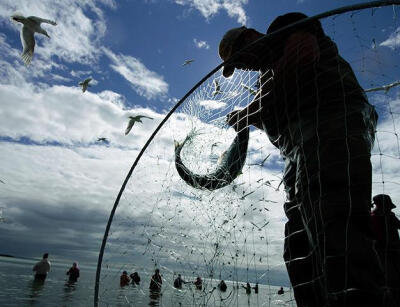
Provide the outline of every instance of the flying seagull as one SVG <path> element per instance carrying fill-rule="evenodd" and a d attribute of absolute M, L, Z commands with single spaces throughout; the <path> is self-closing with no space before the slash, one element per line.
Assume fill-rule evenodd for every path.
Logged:
<path fill-rule="evenodd" d="M 185 60 L 183 64 L 181 65 L 184 66 L 185 66 L 190 64 L 195 61 L 193 60 L 195 59 L 191 59 L 189 60 Z"/>
<path fill-rule="evenodd" d="M 88 78 L 83 81 L 78 84 L 82 87 L 82 92 L 84 93 L 87 89 L 87 88 L 91 86 L 89 83 L 92 79 L 93 78 Z"/>
<path fill-rule="evenodd" d="M 4 181 L 0 179 L 0 183 L 5 184 L 5 182 Z"/>
<path fill-rule="evenodd" d="M 248 90 L 250 94 L 255 96 L 256 94 L 257 96 L 258 91 L 257 91 L 246 85 L 242 83 L 243 84 L 241 84 L 244 89 Z"/>
<path fill-rule="evenodd" d="M 214 98 L 217 95 L 222 93 L 218 80 L 214 79 L 213 82 L 214 86 L 214 90 L 212 94 Z"/>
<path fill-rule="evenodd" d="M 125 131 L 125 135 L 126 135 L 130 132 L 132 128 L 136 121 L 142 123 L 141 119 L 144 118 L 153 119 L 153 118 L 146 116 L 142 115 L 138 115 L 136 116 L 129 116 L 130 120 L 127 127 Z"/>
<path fill-rule="evenodd" d="M 54 26 L 58 24 L 54 21 L 33 16 L 25 17 L 17 13 L 16 13 L 11 16 L 12 21 L 18 22 L 23 24 L 20 34 L 21 40 L 23 47 L 23 51 L 21 55 L 22 59 L 27 67 L 31 63 L 33 55 L 35 45 L 35 41 L 34 34 L 36 32 L 44 35 L 50 38 L 47 32 L 41 27 L 41 23 L 48 23 Z"/>
<path fill-rule="evenodd" d="M 97 140 L 97 142 L 106 142 L 104 143 L 108 142 L 108 139 L 104 137 L 99 137 Z"/>

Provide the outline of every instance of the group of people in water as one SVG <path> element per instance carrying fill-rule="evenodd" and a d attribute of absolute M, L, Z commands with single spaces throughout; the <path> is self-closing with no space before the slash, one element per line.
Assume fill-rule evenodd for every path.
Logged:
<path fill-rule="evenodd" d="M 120 286 L 122 287 L 126 286 L 130 284 L 137 285 L 140 283 L 141 279 L 137 271 L 133 273 L 128 276 L 128 272 L 124 270 L 120 278 Z M 174 288 L 182 289 L 183 284 L 190 283 L 194 284 L 197 290 L 203 290 L 203 283 L 202 279 L 198 276 L 195 281 L 191 282 L 184 281 L 180 273 L 174 281 Z M 151 278 L 149 288 L 152 291 L 161 291 L 162 281 L 162 277 L 161 277 L 159 269 L 156 269 L 154 273 Z"/>
<path fill-rule="evenodd" d="M 184 284 L 193 284 L 197 290 L 203 290 L 203 282 L 200 276 L 197 277 L 195 281 L 186 281 L 182 278 L 181 274 L 178 274 L 173 283 L 174 288 L 178 289 L 182 289 Z M 141 279 L 139 275 L 136 271 L 128 276 L 128 272 L 124 270 L 120 278 L 120 286 L 123 287 L 130 285 L 128 284 L 136 285 L 140 284 Z M 161 292 L 162 280 L 159 269 L 156 269 L 154 273 L 151 278 L 149 287 L 150 291 L 155 292 Z M 259 286 L 257 282 L 253 288 L 250 284 L 248 281 L 246 284 L 241 286 L 246 290 L 246 294 L 251 295 L 251 289 L 254 289 L 255 294 L 258 294 L 259 290 Z M 228 287 L 224 280 L 221 280 L 217 286 L 218 290 L 222 292 L 227 292 Z M 281 286 L 277 293 L 279 295 L 283 295 L 285 290 Z"/>
<path fill-rule="evenodd" d="M 46 280 L 47 276 L 50 271 L 51 267 L 51 263 L 48 258 L 49 258 L 49 254 L 45 253 L 40 261 L 35 264 L 32 270 L 35 272 L 34 280 L 37 281 L 43 282 Z M 68 282 L 77 282 L 77 281 L 80 276 L 80 270 L 77 263 L 75 261 L 70 268 L 66 273 L 69 277 Z"/>

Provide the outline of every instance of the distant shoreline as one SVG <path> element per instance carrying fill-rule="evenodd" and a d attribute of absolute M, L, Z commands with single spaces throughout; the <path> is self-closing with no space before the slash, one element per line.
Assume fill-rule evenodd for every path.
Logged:
<path fill-rule="evenodd" d="M 0 254 L 0 257 L 11 258 L 19 259 L 34 260 L 38 260 L 34 258 L 33 258 L 18 256 L 11 255 L 7 254 Z"/>

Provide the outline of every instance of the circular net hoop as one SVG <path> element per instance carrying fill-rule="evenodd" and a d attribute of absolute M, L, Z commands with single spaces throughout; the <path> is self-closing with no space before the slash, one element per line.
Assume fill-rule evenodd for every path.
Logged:
<path fill-rule="evenodd" d="M 246 162 L 240 174 L 231 184 L 216 190 L 196 189 L 184 182 L 177 172 L 175 164 L 175 141 L 180 143 L 189 135 L 193 135 L 181 151 L 182 162 L 195 174 L 207 174 L 215 171 L 236 135 L 235 131 L 225 123 L 226 115 L 251 103 L 258 93 L 262 98 L 266 94 L 258 90 L 272 82 L 267 70 L 261 77 L 259 72 L 236 70 L 231 78 L 224 78 L 219 69 L 198 86 L 171 115 L 144 150 L 116 204 L 105 246 L 99 262 L 98 297 L 95 293 L 95 305 L 105 306 L 112 305 L 140 306 L 144 305 L 167 306 L 296 306 L 283 257 L 286 219 L 282 206 L 287 199 L 282 181 L 285 164 L 280 151 L 270 143 L 265 132 L 251 127 Z M 352 67 L 359 83 L 366 91 L 369 103 L 374 106 L 379 116 L 371 157 L 372 169 L 372 194 L 390 194 L 394 203 L 400 203 L 399 184 L 400 162 L 399 129 L 400 101 L 398 97 L 400 30 L 398 6 L 354 10 L 320 20 L 326 34 L 337 44 L 339 52 Z M 120 276 L 125 269 L 129 274 L 135 271 L 141 276 L 141 284 L 134 286 L 120 287 Z M 150 279 L 156 268 L 161 272 L 162 286 L 160 291 L 149 291 Z M 245 284 L 259 285 L 259 292 L 246 295 Z M 185 282 L 180 290 L 173 286 L 179 273 Z M 225 293 L 217 287 L 221 279 L 229 286 Z M 202 290 L 197 289 L 193 282 L 199 276 L 202 280 Z M 285 295 L 276 294 L 281 285 L 285 287 Z M 323 249 L 318 241 L 315 248 Z M 398 208 L 392 211 L 399 214 Z"/>

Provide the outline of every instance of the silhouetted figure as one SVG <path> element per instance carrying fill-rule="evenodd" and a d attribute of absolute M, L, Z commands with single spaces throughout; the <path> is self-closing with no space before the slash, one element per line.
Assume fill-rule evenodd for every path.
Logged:
<path fill-rule="evenodd" d="M 223 281 L 225 280 L 221 280 L 219 284 L 218 285 L 218 289 L 222 292 L 226 292 L 227 288 L 227 286 L 225 282 Z"/>
<path fill-rule="evenodd" d="M 282 286 L 277 292 L 278 295 L 283 295 L 284 294 L 284 290 Z"/>
<path fill-rule="evenodd" d="M 398 306 L 400 306 L 400 239 L 398 230 L 400 229 L 400 221 L 392 211 L 396 207 L 393 203 L 389 195 L 383 194 L 379 194 L 373 197 L 373 203 L 375 207 L 371 213 L 372 226 L 376 237 L 376 247 L 385 271 L 386 282 L 386 286 L 390 288 L 397 302 Z"/>
<path fill-rule="evenodd" d="M 128 276 L 127 271 L 123 271 L 122 275 L 120 277 L 120 287 L 123 287 L 129 285 L 130 281 L 130 278 Z"/>
<path fill-rule="evenodd" d="M 160 274 L 159 269 L 156 269 L 154 274 L 151 279 L 149 289 L 155 291 L 160 291 L 161 289 L 162 283 L 162 279 Z"/>
<path fill-rule="evenodd" d="M 178 289 L 182 289 L 182 284 L 185 283 L 187 283 L 182 279 L 181 274 L 178 274 L 178 276 L 174 281 L 174 287 Z"/>
<path fill-rule="evenodd" d="M 390 195 L 383 194 L 379 194 L 373 197 L 373 202 L 375 205 L 375 207 L 371 213 L 372 224 L 375 234 L 377 242 L 377 247 L 380 249 L 384 249 L 394 247 L 398 247 L 400 243 L 400 239 L 398 231 L 400 228 L 400 221 L 391 210 L 397 207 L 391 201 Z"/>
<path fill-rule="evenodd" d="M 51 264 L 49 260 L 48 259 L 48 253 L 45 253 L 43 256 L 42 260 L 36 263 L 33 268 L 33 271 L 36 272 L 35 276 L 35 280 L 42 281 L 44 282 L 47 276 L 47 275 L 51 268 Z"/>
<path fill-rule="evenodd" d="M 259 287 L 257 282 L 253 288 L 255 293 L 258 294 L 259 290 Z"/>
<path fill-rule="evenodd" d="M 130 274 L 130 278 L 131 278 L 133 284 L 139 284 L 141 279 L 137 272 L 133 272 L 135 273 Z"/>
<path fill-rule="evenodd" d="M 197 280 L 192 283 L 195 285 L 195 286 L 197 290 L 202 290 L 202 280 L 199 276 L 195 279 Z"/>
<path fill-rule="evenodd" d="M 69 282 L 76 282 L 80 276 L 80 269 L 78 267 L 76 262 L 74 262 L 71 268 L 67 271 L 66 275 L 69 275 Z"/>
<path fill-rule="evenodd" d="M 242 287 L 246 290 L 246 294 L 249 295 L 251 294 L 251 287 L 249 283 L 247 282 L 246 286 L 242 285 Z"/>
<path fill-rule="evenodd" d="M 335 42 L 326 36 L 319 20 L 314 19 L 283 31 L 289 25 L 308 18 L 303 13 L 289 13 L 278 17 L 268 27 L 267 36 L 253 29 L 242 27 L 229 30 L 219 43 L 219 54 L 225 62 L 223 73 L 224 77 L 230 77 L 236 68 L 260 71 L 259 89 L 251 102 L 241 110 L 235 110 L 227 115 L 227 122 L 238 132 L 251 125 L 266 132 L 272 144 L 278 148 L 286 163 L 283 178 L 287 200 L 284 207 L 288 220 L 285 229 L 284 259 L 298 306 L 327 306 L 345 304 L 349 306 L 379 306 L 385 298 L 384 277 L 374 248 L 370 226 L 370 214 L 369 209 L 372 186 L 372 170 L 370 158 L 378 115 L 368 100 L 349 63 L 340 56 Z M 279 35 L 271 34 L 282 29 Z"/>

